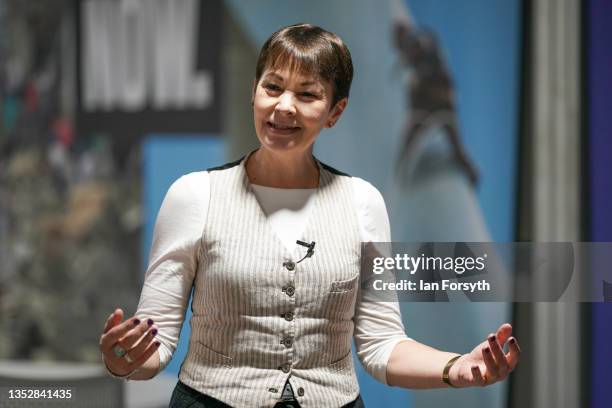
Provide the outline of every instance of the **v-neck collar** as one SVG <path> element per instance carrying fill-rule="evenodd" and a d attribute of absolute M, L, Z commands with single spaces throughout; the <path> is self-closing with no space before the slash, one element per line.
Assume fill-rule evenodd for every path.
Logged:
<path fill-rule="evenodd" d="M 296 262 L 302 258 L 306 253 L 307 249 L 295 242 L 293 251 L 290 251 L 282 240 L 277 234 L 270 221 L 264 212 L 256 196 L 247 174 L 246 169 L 246 163 L 253 151 L 242 158 L 239 166 L 242 185 L 245 191 L 248 200 L 254 200 L 252 206 L 255 210 L 257 221 L 263 223 L 267 232 L 282 250 L 283 257 L 288 261 L 290 260 Z M 319 170 L 319 179 L 318 186 L 312 198 L 313 201 L 311 209 L 307 216 L 306 224 L 300 238 L 304 242 L 312 243 L 312 230 L 313 216 L 317 213 L 320 206 L 320 192 L 325 180 L 323 176 L 323 168 L 320 162 L 313 156 Z"/>

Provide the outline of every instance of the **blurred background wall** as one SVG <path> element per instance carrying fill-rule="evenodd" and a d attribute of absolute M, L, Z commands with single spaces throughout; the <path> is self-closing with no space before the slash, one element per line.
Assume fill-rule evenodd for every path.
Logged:
<path fill-rule="evenodd" d="M 156 214 L 168 186 L 180 175 L 237 159 L 258 145 L 253 131 L 250 98 L 256 56 L 264 40 L 281 26 L 308 21 L 340 34 L 352 52 L 355 74 L 349 106 L 338 125 L 321 135 L 314 152 L 322 161 L 374 184 L 385 196 L 395 241 L 507 241 L 526 240 L 611 241 L 612 221 L 609 216 L 612 148 L 610 50 L 612 10 L 606 1 L 436 0 L 346 0 L 301 2 L 220 0 L 53 0 L 31 2 L 0 0 L 0 373 L 3 362 L 99 363 L 98 342 L 103 320 L 118 305 L 131 316 L 137 304 Z M 612 360 L 603 340 L 611 337 L 609 305 L 559 305 L 448 303 L 401 304 L 407 335 L 439 348 L 465 353 L 506 320 L 514 324 L 524 352 L 520 368 L 510 381 L 483 389 L 419 391 L 393 389 L 379 385 L 357 365 L 362 393 L 368 407 L 486 406 L 603 407 L 610 398 L 608 369 Z M 185 323 L 173 362 L 150 385 L 127 383 L 127 406 L 165 406 L 187 350 L 189 325 Z M 150 400 L 139 399 L 134 387 L 148 391 Z M 398 38 L 398 26 L 410 26 L 409 34 Z M 419 59 L 408 50 L 419 49 Z"/>

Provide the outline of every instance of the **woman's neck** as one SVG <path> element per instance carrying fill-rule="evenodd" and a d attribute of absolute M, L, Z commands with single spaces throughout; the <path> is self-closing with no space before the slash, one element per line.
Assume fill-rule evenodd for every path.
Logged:
<path fill-rule="evenodd" d="M 319 183 L 319 168 L 310 150 L 304 154 L 289 155 L 288 153 L 275 154 L 263 148 L 260 148 L 248 157 L 245 167 L 250 183 L 270 187 L 294 189 L 300 189 L 317 188 Z"/>

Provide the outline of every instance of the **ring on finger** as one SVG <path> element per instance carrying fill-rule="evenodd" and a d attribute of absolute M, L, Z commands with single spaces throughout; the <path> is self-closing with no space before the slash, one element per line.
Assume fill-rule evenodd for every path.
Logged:
<path fill-rule="evenodd" d="M 115 355 L 116 356 L 120 358 L 125 356 L 127 352 L 126 350 L 121 344 L 117 343 L 113 348 L 113 352 Z"/>

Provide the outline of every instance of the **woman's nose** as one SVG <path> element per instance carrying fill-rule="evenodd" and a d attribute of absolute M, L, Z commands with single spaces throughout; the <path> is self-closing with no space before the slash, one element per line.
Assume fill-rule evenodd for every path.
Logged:
<path fill-rule="evenodd" d="M 277 111 L 284 114 L 291 115 L 295 114 L 295 110 L 294 95 L 290 92 L 285 92 L 280 95 L 277 103 L 275 109 Z"/>

